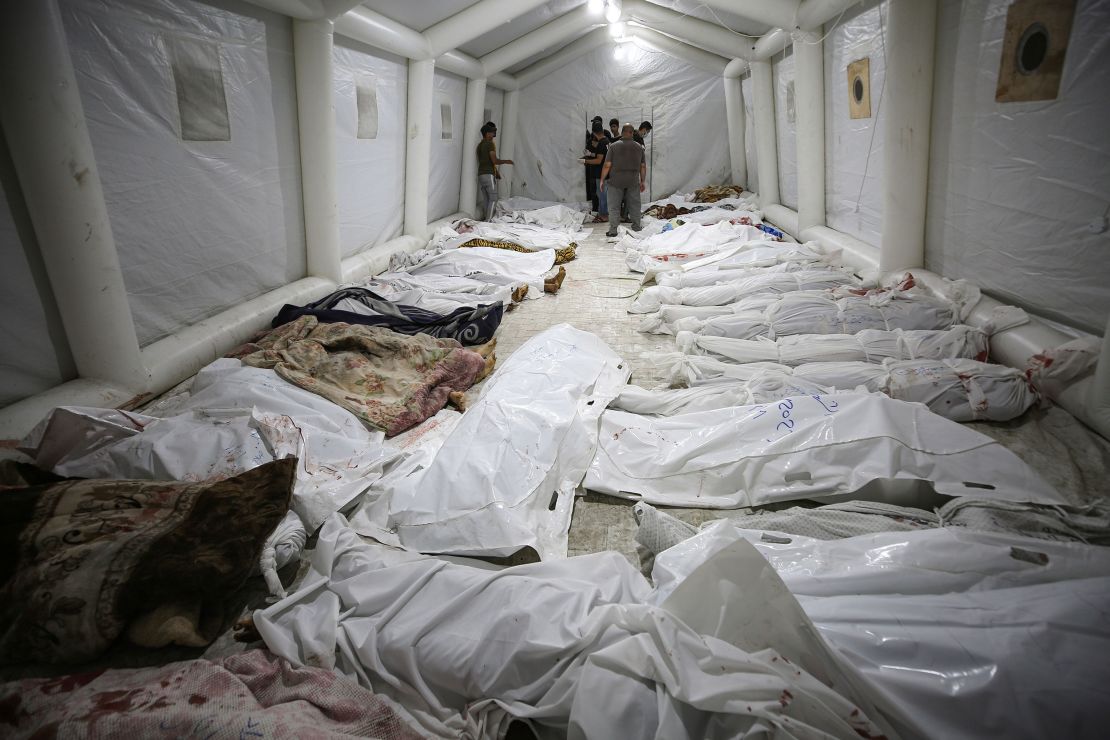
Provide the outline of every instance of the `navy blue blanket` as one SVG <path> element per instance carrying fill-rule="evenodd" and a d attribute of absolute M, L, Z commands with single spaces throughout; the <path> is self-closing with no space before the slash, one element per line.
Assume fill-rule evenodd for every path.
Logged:
<path fill-rule="evenodd" d="M 394 303 L 366 288 L 348 287 L 339 290 L 319 300 L 304 306 L 284 305 L 272 322 L 274 328 L 309 314 L 326 323 L 340 322 L 385 327 L 403 334 L 422 333 L 441 338 L 454 338 L 464 345 L 484 344 L 492 339 L 503 317 L 504 307 L 500 301 L 475 307 L 463 306 L 444 316 L 415 306 Z M 374 311 L 373 315 L 335 309 L 334 306 L 344 299 L 356 300 Z"/>

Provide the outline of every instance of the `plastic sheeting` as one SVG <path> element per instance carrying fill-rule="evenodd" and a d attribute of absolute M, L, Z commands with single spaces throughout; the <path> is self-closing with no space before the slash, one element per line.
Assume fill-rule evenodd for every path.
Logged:
<path fill-rule="evenodd" d="M 194 379 L 189 397 L 172 416 L 163 419 L 125 411 L 68 407 L 57 408 L 22 441 L 20 449 L 32 457 L 38 466 L 69 477 L 203 481 L 230 477 L 276 459 L 294 456 L 300 458 L 291 505 L 312 532 L 332 513 L 350 504 L 380 476 L 390 451 L 383 446 L 384 434 L 368 431 L 356 417 L 328 400 L 283 381 L 273 371 L 242 366 L 238 360 L 224 358 L 207 365 Z"/>
<path fill-rule="evenodd" d="M 409 271 L 418 277 L 431 276 L 468 278 L 499 286 L 529 285 L 527 299 L 541 298 L 544 293 L 544 275 L 554 266 L 555 250 L 547 249 L 525 253 L 486 247 L 475 247 L 463 249 L 448 249 L 425 259 L 410 267 Z"/>
<path fill-rule="evenodd" d="M 886 54 L 880 21 L 889 12 L 886 5 L 871 1 L 848 10 L 824 41 L 826 172 L 826 225 L 877 246 L 881 243 L 883 200 L 883 152 L 885 115 L 881 105 L 885 80 Z M 847 71 L 848 64 L 864 58 L 869 59 L 870 118 L 851 119 L 849 109 L 850 92 Z"/>
<path fill-rule="evenodd" d="M 583 166 L 574 160 L 581 155 L 587 123 L 595 115 L 626 118 L 635 115 L 652 120 L 649 169 L 650 190 L 645 194 L 644 201 L 675 192 L 689 192 L 700 186 L 728 182 L 730 170 L 722 78 L 660 53 L 650 52 L 629 42 L 624 61 L 615 61 L 612 46 L 606 45 L 574 61 L 521 90 L 518 115 L 518 136 L 512 169 L 513 192 L 542 200 L 577 202 L 586 200 Z"/>
<path fill-rule="evenodd" d="M 702 287 L 676 288 L 657 286 L 645 288 L 628 309 L 629 313 L 647 313 L 658 310 L 664 304 L 701 306 L 725 305 L 758 293 L 783 293 L 801 290 L 816 290 L 833 288 L 844 285 L 856 285 L 860 282 L 849 273 L 829 270 L 806 270 L 790 272 L 778 272 Z"/>
<path fill-rule="evenodd" d="M 706 307 L 665 306 L 657 315 L 646 320 L 645 329 L 659 330 L 661 322 L 672 332 L 684 330 L 702 334 L 743 339 L 769 338 L 806 333 L 854 333 L 866 329 L 894 330 L 945 329 L 959 322 L 964 308 L 970 311 L 970 305 L 958 306 L 950 301 L 913 290 L 876 291 L 863 295 L 839 290 L 835 291 L 800 291 L 769 296 L 757 295 L 728 306 Z"/>
<path fill-rule="evenodd" d="M 775 55 L 772 60 L 776 130 L 778 155 L 780 199 L 781 204 L 793 209 L 798 209 L 798 178 L 794 89 L 795 75 L 795 62 L 792 46 L 786 50 Z"/>
<path fill-rule="evenodd" d="M 382 492 L 357 510 L 350 520 L 360 533 L 414 550 L 469 555 L 506 556 L 530 546 L 544 558 L 565 557 L 574 494 L 597 445 L 598 417 L 631 374 L 627 365 L 595 336 L 562 323 L 533 337 L 510 356 L 484 386 L 480 395 L 423 465 L 406 467 L 398 474 L 387 474 L 377 488 Z"/>
<path fill-rule="evenodd" d="M 902 710 L 920 736 L 941 738 L 1043 738 L 1063 733 L 1076 737 L 1099 737 L 1110 719 L 1102 689 L 1110 679 L 1105 656 L 1110 647 L 1104 616 L 1110 607 L 1110 551 L 1103 548 L 952 528 L 867 535 L 827 542 L 795 536 L 767 537 L 765 532 L 741 529 L 732 522 L 720 522 L 655 557 L 653 602 L 658 603 L 680 588 L 687 574 L 720 559 L 742 540 L 756 548 L 770 563 L 841 661 L 859 671 L 884 701 Z"/>
<path fill-rule="evenodd" d="M 436 69 L 434 73 L 434 95 L 432 108 L 431 153 L 428 198 L 428 219 L 433 221 L 458 212 L 461 181 L 462 161 L 463 156 L 476 157 L 475 149 L 479 142 L 463 141 L 463 118 L 466 94 L 466 80 L 456 75 Z M 449 113 L 450 128 L 445 130 L 444 125 L 447 121 L 444 112 L 445 105 Z M 446 133 L 451 138 L 443 138 Z"/>
<path fill-rule="evenodd" d="M 995 103 L 995 91 L 1009 0 L 945 0 L 939 4 L 926 253 L 926 266 L 941 275 L 967 277 L 1001 300 L 1101 335 L 1110 314 L 1110 291 L 1106 288 L 1110 232 L 1105 225 L 1110 197 L 1110 146 L 1103 131 L 1110 117 L 1110 98 L 1106 94 L 1106 69 L 1110 68 L 1110 48 L 1105 31 L 1110 24 L 1110 5 L 1094 0 L 1078 1 L 1057 99 L 1030 103 Z"/>
<path fill-rule="evenodd" d="M 228 2 L 232 10 L 180 0 L 61 0 L 60 4 L 80 93 L 140 343 L 146 344 L 201 319 L 304 276 L 306 268 L 291 30 L 287 19 L 249 5 Z M 197 101 L 192 110 L 202 130 L 219 129 L 223 113 L 215 101 L 225 101 L 229 141 L 184 141 L 176 86 L 197 72 L 193 62 L 218 68 L 222 95 Z M 182 49 L 202 58 L 181 60 Z"/>
<path fill-rule="evenodd" d="M 407 65 L 405 60 L 337 35 L 333 49 L 334 77 L 333 83 L 336 129 L 338 215 L 342 256 L 347 257 L 399 236 L 403 225 L 404 180 L 406 135 Z"/>
<path fill-rule="evenodd" d="M 4 177 L 0 182 L 0 293 L 4 298 L 4 310 L 0 311 L 0 345 L 8 349 L 0 362 L 0 407 L 49 389 L 76 376 L 76 372 L 57 313 L 52 292 L 34 242 L 25 245 L 24 237 L 34 238 L 25 211 L 22 220 L 26 227 L 22 234 L 12 208 L 23 208 L 18 192 L 7 193 L 6 186 L 16 187 L 15 178 Z M 5 141 L 0 133 L 0 166 L 10 171 Z"/>
<path fill-rule="evenodd" d="M 876 394 L 815 394 L 788 398 L 774 404 L 740 406 L 666 417 L 651 417 L 611 410 L 603 415 L 599 446 L 583 485 L 591 490 L 661 505 L 730 508 L 851 493 L 873 480 L 909 479 L 930 481 L 937 492 L 948 496 L 988 491 L 994 499 L 1040 503 L 1065 503 L 1064 499 L 1013 453 L 984 435 L 933 414 L 923 406 L 895 400 Z"/>
<path fill-rule="evenodd" d="M 495 570 L 392 551 L 362 542 L 337 515 L 324 526 L 312 558 L 312 567 L 300 591 L 253 616 L 269 649 L 293 662 L 332 668 L 400 704 L 428 737 L 502 738 L 512 717 L 528 720 L 539 738 L 707 739 L 748 737 L 821 738 L 879 737 L 889 730 L 872 722 L 874 690 L 843 672 L 767 563 L 747 544 L 745 561 L 696 571 L 660 606 L 649 605 L 650 586 L 625 558 L 611 552 Z M 757 618 L 751 606 L 771 603 L 798 616 L 790 621 Z M 721 593 L 754 593 L 754 598 L 729 600 L 706 619 L 705 601 L 718 601 Z"/>
<path fill-rule="evenodd" d="M 988 358 L 989 336 L 982 330 L 964 325 L 958 325 L 942 330 L 866 330 L 853 334 L 801 334 L 781 337 L 775 340 L 764 339 L 744 340 L 695 334 L 691 332 L 678 332 L 676 345 L 687 354 L 701 353 L 715 355 L 740 363 L 759 362 L 773 362 L 791 366 L 813 361 L 856 361 L 877 362 L 887 359 L 930 359 L 965 358 L 983 361 Z"/>
<path fill-rule="evenodd" d="M 859 361 L 813 362 L 792 367 L 764 362 L 736 365 L 697 355 L 682 355 L 675 358 L 670 370 L 672 382 L 681 381 L 692 384 L 740 381 L 752 399 L 745 403 L 767 403 L 799 392 L 822 393 L 832 389 L 849 390 L 862 388 L 872 392 L 880 392 L 900 400 L 925 404 L 934 413 L 954 421 L 967 422 L 978 420 L 1005 421 L 1019 417 L 1040 398 L 1023 371 L 1011 367 L 968 359 L 948 359 L 886 360 L 879 364 Z"/>

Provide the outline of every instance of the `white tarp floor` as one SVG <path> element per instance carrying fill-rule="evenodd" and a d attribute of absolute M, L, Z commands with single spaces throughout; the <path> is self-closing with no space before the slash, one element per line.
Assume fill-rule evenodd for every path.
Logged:
<path fill-rule="evenodd" d="M 1056 407 L 1035 408 L 1007 423 L 959 424 L 893 396 L 897 377 L 975 366 L 981 377 L 1051 383 L 1088 371 L 1094 348 L 1079 344 L 1062 354 L 1058 377 L 981 365 L 987 336 L 958 324 L 979 296 L 973 286 L 953 283 L 943 297 L 904 285 L 877 291 L 837 270 L 837 254 L 773 240 L 750 224 L 691 224 L 647 235 L 647 249 L 573 231 L 570 215 L 548 203 L 530 217 L 522 202 L 491 228 L 582 239 L 562 291 L 551 297 L 541 291 L 555 253 L 473 248 L 414 253 L 366 284 L 397 295 L 458 304 L 539 280 L 538 300 L 518 304 L 499 329 L 500 366 L 470 394 L 465 414 L 447 410 L 387 442 L 337 406 L 261 370 L 223 359 L 204 369 L 189 387 L 139 413 L 59 408 L 23 445 L 41 465 L 68 474 L 204 479 L 289 454 L 301 457 L 293 509 L 264 550 L 262 568 L 278 601 L 254 616 L 267 647 L 296 663 L 330 667 L 389 699 L 430 737 L 502 737 L 512 719 L 527 721 L 539 737 L 1040 737 L 1059 727 L 1082 736 L 1106 725 L 1106 708 L 1096 695 L 1105 683 L 1110 551 L 1088 543 L 1108 541 L 1110 509 L 1089 504 L 1106 496 L 1110 447 Z M 734 296 L 772 328 L 756 340 L 683 333 L 676 337 L 638 333 L 634 302 L 659 299 L 659 312 L 718 305 L 671 306 L 666 298 L 720 285 L 768 286 L 777 293 L 742 291 Z M 801 514 L 827 541 L 730 520 L 698 532 L 695 524 L 763 505 L 816 499 L 845 501 Z M 810 347 L 767 311 L 800 296 L 815 304 L 836 303 L 829 331 Z M 633 501 L 671 505 L 675 520 L 639 503 L 639 539 L 655 566 L 649 582 L 631 562 L 637 529 Z M 925 489 L 940 508 L 904 515 L 892 497 L 905 484 Z M 296 579 L 278 584 L 275 572 L 313 533 Z M 978 393 L 966 385 L 937 390 L 934 398 L 973 405 Z M 1032 402 L 1033 388 L 1008 386 L 1022 410 Z M 490 559 L 523 556 L 538 562 L 503 568 Z M 691 388 L 641 388 L 675 380 L 676 367 Z M 803 290 L 813 269 L 832 290 Z M 928 330 L 898 316 L 928 313 Z M 771 522 L 790 530 L 795 514 L 784 512 Z M 636 296 L 643 278 L 660 284 Z M 763 365 L 736 364 L 754 354 Z M 235 650 L 223 639 L 211 651 Z"/>

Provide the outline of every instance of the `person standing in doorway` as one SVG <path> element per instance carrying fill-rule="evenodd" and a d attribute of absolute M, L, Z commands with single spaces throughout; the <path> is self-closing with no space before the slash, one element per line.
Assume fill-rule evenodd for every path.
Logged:
<path fill-rule="evenodd" d="M 591 204 L 591 210 L 596 213 L 599 212 L 599 197 L 597 191 L 597 172 L 594 171 L 589 164 L 585 164 L 584 169 L 587 199 Z M 585 136 L 583 160 L 592 158 L 594 155 L 592 151 L 593 133 L 593 126 L 602 124 L 603 118 L 599 115 L 592 118 L 591 125 L 587 128 Z"/>
<path fill-rule="evenodd" d="M 500 180 L 499 165 L 513 165 L 513 160 L 497 159 L 494 139 L 498 130 L 493 122 L 488 122 L 481 127 L 482 139 L 477 148 L 479 190 L 483 198 L 482 211 L 483 220 L 488 221 L 492 219 L 497 198 L 497 180 Z"/>
<path fill-rule="evenodd" d="M 591 133 L 591 139 L 587 147 L 587 156 L 584 160 L 589 170 L 589 176 L 595 178 L 595 189 L 598 194 L 598 213 L 594 219 L 594 223 L 602 223 L 608 220 L 608 206 L 606 193 L 599 185 L 602 165 L 605 159 L 610 143 L 600 120 L 593 122 L 593 129 Z"/>
<path fill-rule="evenodd" d="M 646 146 L 646 138 L 651 132 L 653 127 L 651 123 L 645 120 L 640 124 L 636 133 L 634 134 L 633 139 L 642 146 Z"/>
<path fill-rule="evenodd" d="M 620 138 L 620 134 L 619 121 L 616 117 L 609 120 L 609 129 L 607 133 L 607 136 L 610 142 L 617 142 Z"/>
<path fill-rule="evenodd" d="M 634 128 L 627 122 L 621 129 L 621 140 L 611 145 L 608 150 L 601 173 L 599 187 L 607 196 L 609 208 L 609 226 L 606 236 L 616 238 L 621 206 L 626 203 L 634 231 L 640 231 L 640 194 L 645 190 L 646 166 L 645 148 L 633 140 Z"/>

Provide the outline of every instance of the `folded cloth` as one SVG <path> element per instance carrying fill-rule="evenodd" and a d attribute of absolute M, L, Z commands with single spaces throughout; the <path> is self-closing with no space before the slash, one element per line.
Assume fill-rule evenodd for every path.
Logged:
<path fill-rule="evenodd" d="M 314 316 L 322 323 L 344 323 L 386 327 L 402 334 L 424 334 L 455 339 L 465 345 L 484 344 L 492 339 L 503 318 L 504 304 L 497 302 L 475 306 L 464 306 L 444 315 L 414 306 L 395 303 L 364 287 L 351 286 L 342 288 L 319 300 L 304 306 L 284 305 L 271 323 L 274 328 L 306 315 Z"/>
<path fill-rule="evenodd" d="M 32 678 L 0 684 L 0 705 L 5 709 L 1 721 L 13 737 L 219 737 L 300 739 L 305 738 L 369 737 L 385 740 L 415 740 L 421 736 L 404 722 L 385 699 L 326 669 L 296 666 L 263 650 L 253 650 L 218 661 L 194 660 L 147 668 L 99 671 L 55 678 Z"/>
<path fill-rule="evenodd" d="M 531 253 L 539 250 L 534 248 L 530 248 L 517 243 L 505 240 L 496 240 L 477 237 L 460 244 L 458 248 L 490 247 L 523 253 Z M 566 247 L 554 248 L 555 254 L 555 264 L 560 265 L 575 259 L 577 242 L 570 242 Z"/>
<path fill-rule="evenodd" d="M 224 613 L 227 597 L 246 581 L 267 537 L 288 510 L 297 461 L 289 457 L 215 483 L 82 479 L 68 479 L 4 491 L 0 504 L 0 662 L 77 662 L 94 658 L 128 629 L 133 642 L 152 647 L 171 643 L 202 646 L 214 639 L 230 615 Z"/>
<path fill-rule="evenodd" d="M 713 202 L 727 198 L 740 197 L 744 192 L 744 188 L 737 185 L 720 185 L 718 186 L 708 186 L 695 190 L 693 201 L 698 203 Z"/>
<path fill-rule="evenodd" d="M 425 420 L 444 407 L 451 392 L 467 390 L 484 370 L 487 361 L 479 353 L 464 349 L 455 339 L 435 338 L 424 334 L 404 335 L 385 328 L 341 323 L 320 323 L 314 316 L 304 316 L 279 327 L 255 342 L 238 347 L 232 354 L 248 366 L 274 369 L 283 379 L 320 395 L 356 415 L 367 424 L 392 436 Z"/>
<path fill-rule="evenodd" d="M 290 510 L 270 535 L 266 539 L 259 562 L 259 569 L 272 595 L 279 598 L 284 598 L 286 593 L 277 572 L 301 554 L 307 541 L 307 532 L 304 524 L 295 511 Z"/>

